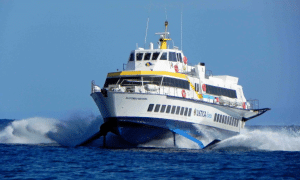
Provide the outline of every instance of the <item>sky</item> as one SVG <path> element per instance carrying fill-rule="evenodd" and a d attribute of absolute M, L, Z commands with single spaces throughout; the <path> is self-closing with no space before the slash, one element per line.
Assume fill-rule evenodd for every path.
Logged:
<path fill-rule="evenodd" d="M 247 99 L 258 99 L 260 108 L 271 108 L 272 110 L 248 122 L 249 125 L 300 125 L 300 113 L 299 109 L 300 95 L 297 94 L 299 87 L 300 43 L 300 1 L 294 0 L 272 0 L 250 1 L 235 0 L 185 1 L 174 0 L 146 1 L 105 1 L 91 0 L 87 1 L 69 0 L 62 1 L 58 0 L 45 1 L 29 0 L 0 0 L 0 119 L 21 119 L 35 117 L 61 118 L 73 113 L 90 113 L 96 116 L 100 114 L 90 95 L 91 91 L 91 81 L 95 80 L 96 84 L 103 86 L 107 73 L 122 69 L 128 59 L 130 51 L 137 47 L 148 47 L 150 42 L 156 43 L 159 37 L 154 33 L 164 31 L 164 21 L 168 19 L 170 35 L 175 45 L 182 49 L 190 64 L 194 65 L 204 61 L 207 69 L 212 71 L 214 75 L 228 75 L 239 77 L 239 84 L 243 86 L 244 92 Z M 149 20 L 146 43 L 145 38 L 148 17 Z M 181 13 L 182 15 L 182 47 L 181 44 Z"/>

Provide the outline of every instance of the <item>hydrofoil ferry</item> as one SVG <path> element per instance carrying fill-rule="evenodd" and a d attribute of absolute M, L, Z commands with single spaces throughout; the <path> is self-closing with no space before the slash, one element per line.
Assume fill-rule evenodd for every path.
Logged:
<path fill-rule="evenodd" d="M 81 144 L 86 144 L 102 136 L 105 137 L 108 132 L 114 133 L 133 146 L 138 146 L 154 140 L 166 137 L 170 137 L 175 140 L 172 146 L 176 147 L 176 137 L 181 136 L 195 142 L 201 149 L 232 136 L 239 134 L 247 121 L 264 113 L 271 109 L 267 108 L 259 109 L 258 104 L 258 100 L 246 100 L 244 95 L 242 86 L 238 84 L 238 78 L 227 75 L 213 75 L 211 71 L 206 70 L 205 63 L 201 62 L 195 65 L 189 65 L 187 59 L 182 50 L 175 46 L 171 50 L 167 42 L 171 40 L 168 30 L 168 23 L 166 20 L 165 25 L 165 32 L 155 33 L 160 36 L 157 49 L 151 42 L 149 49 L 139 48 L 131 52 L 126 67 L 121 71 L 108 73 L 105 84 L 101 87 L 92 82 L 92 91 L 91 95 L 99 109 L 104 120 L 99 132 Z"/>

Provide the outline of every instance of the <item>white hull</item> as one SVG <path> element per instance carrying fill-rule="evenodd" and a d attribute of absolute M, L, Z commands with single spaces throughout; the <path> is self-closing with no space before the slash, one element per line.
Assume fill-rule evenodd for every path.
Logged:
<path fill-rule="evenodd" d="M 96 92 L 91 94 L 99 109 L 103 117 L 105 122 L 115 120 L 115 133 L 132 144 L 138 144 L 147 142 L 164 134 L 169 131 L 177 133 L 178 129 L 192 137 L 196 137 L 205 146 L 210 142 L 205 139 L 207 137 L 207 133 L 213 132 L 214 139 L 210 139 L 210 141 L 216 140 L 222 140 L 231 136 L 238 134 L 243 126 L 242 117 L 251 116 L 256 114 L 249 110 L 239 109 L 206 102 L 198 100 L 188 99 L 166 95 L 154 94 L 132 93 L 115 92 L 111 91 L 107 93 L 107 97 L 104 97 L 101 92 Z M 176 110 L 172 115 L 172 109 L 167 114 L 167 109 L 168 105 L 175 106 L 180 106 L 179 114 L 176 114 Z M 218 122 L 216 115 L 221 115 L 225 117 L 224 121 Z M 206 129 L 205 132 L 199 132 L 199 129 L 194 127 L 199 126 Z M 158 112 L 154 112 L 157 104 L 161 105 Z M 150 103 L 154 105 L 152 110 L 149 112 L 149 107 Z M 161 112 L 163 105 L 166 105 L 164 112 Z M 182 106 L 184 111 L 181 113 Z"/>

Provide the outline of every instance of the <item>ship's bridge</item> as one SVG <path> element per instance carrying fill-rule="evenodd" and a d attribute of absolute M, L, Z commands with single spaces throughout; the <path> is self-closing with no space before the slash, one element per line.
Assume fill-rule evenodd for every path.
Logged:
<path fill-rule="evenodd" d="M 127 65 L 125 70 L 128 71 L 160 71 L 177 72 L 184 68 L 185 65 L 186 67 L 186 61 L 183 61 L 186 59 L 182 51 L 177 48 L 171 49 L 151 49 L 150 45 L 150 49 L 147 49 L 139 48 L 136 50 L 131 51 Z"/>

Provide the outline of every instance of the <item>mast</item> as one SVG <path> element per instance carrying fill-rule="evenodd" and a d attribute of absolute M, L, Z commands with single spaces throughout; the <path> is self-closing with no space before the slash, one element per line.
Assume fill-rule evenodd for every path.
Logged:
<path fill-rule="evenodd" d="M 154 34 L 160 35 L 160 40 L 159 38 L 160 44 L 160 49 L 167 49 L 167 41 L 168 41 L 172 40 L 168 37 L 169 33 L 168 31 L 167 33 L 168 25 L 168 21 L 165 21 L 165 32 L 157 33 Z"/>

